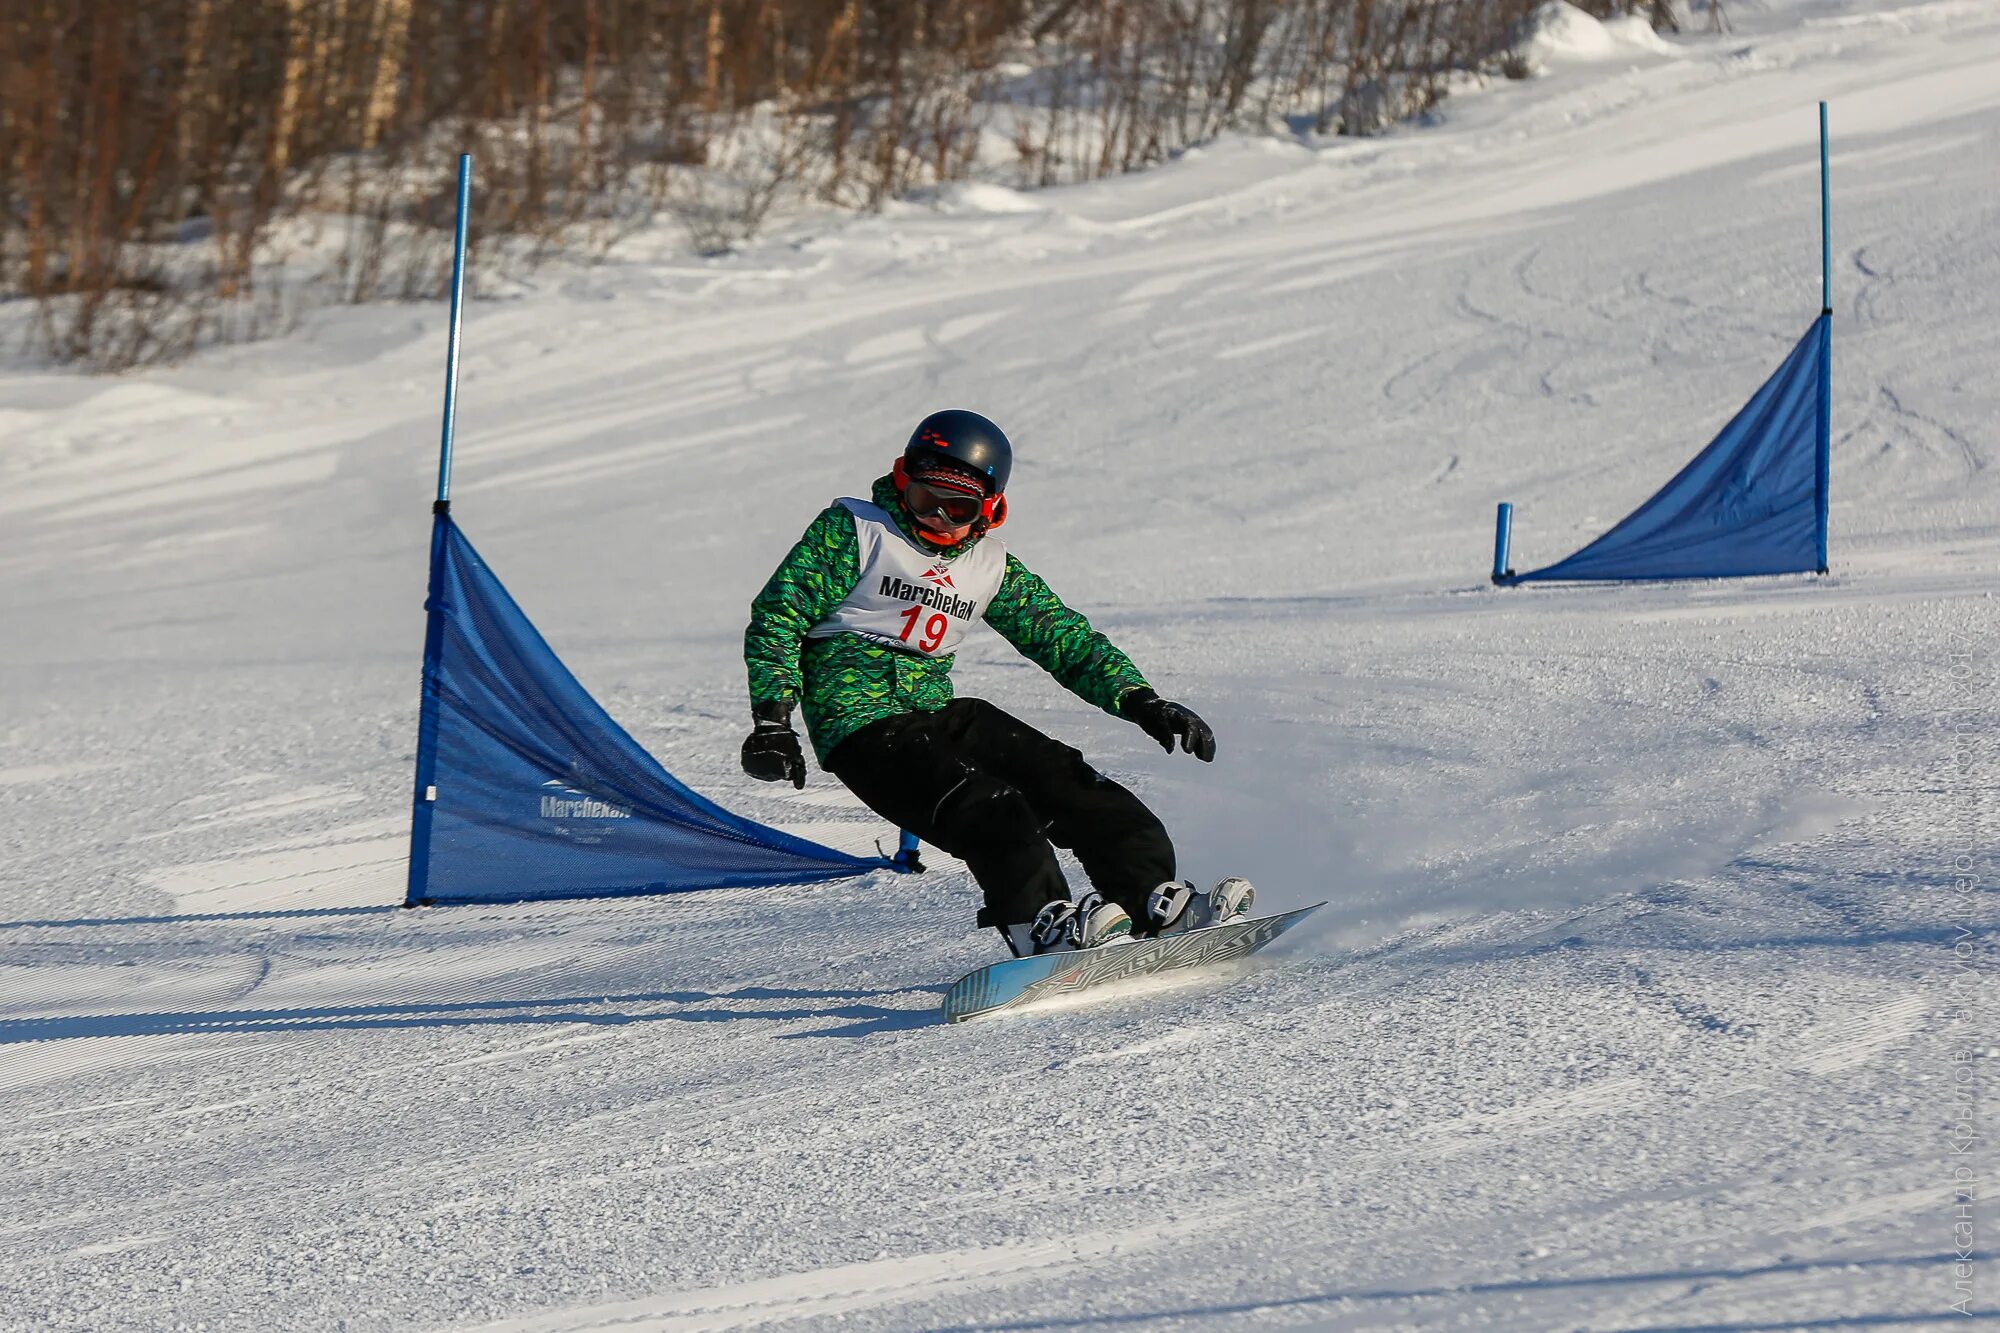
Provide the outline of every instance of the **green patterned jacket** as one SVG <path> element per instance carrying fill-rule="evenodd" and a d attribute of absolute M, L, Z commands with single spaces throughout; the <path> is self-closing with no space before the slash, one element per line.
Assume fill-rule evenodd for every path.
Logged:
<path fill-rule="evenodd" d="M 820 762 L 851 733 L 884 717 L 943 708 L 952 698 L 952 656 L 927 657 L 845 633 L 808 641 L 807 630 L 834 613 L 860 580 L 859 543 L 852 513 L 833 504 L 814 520 L 753 601 L 744 646 L 752 702 L 797 700 Z M 1010 553 L 999 590 L 982 617 L 1020 652 L 1085 701 L 1116 715 L 1118 702 L 1128 692 L 1149 686 L 1130 659 Z M 914 536 L 913 525 L 890 478 L 884 476 L 873 484 L 872 501 L 890 514 L 905 533 Z M 981 538 L 976 535 L 941 553 L 949 558 L 961 554 Z"/>

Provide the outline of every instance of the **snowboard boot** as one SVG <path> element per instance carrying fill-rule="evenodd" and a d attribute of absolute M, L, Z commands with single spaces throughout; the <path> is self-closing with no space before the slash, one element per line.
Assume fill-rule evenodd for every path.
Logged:
<path fill-rule="evenodd" d="M 1075 903 L 1065 899 L 1057 899 L 1045 905 L 1032 922 L 1011 924 L 1001 928 L 1010 949 L 1018 957 L 1100 946 L 1130 937 L 1132 927 L 1131 918 L 1122 907 L 1091 891 Z"/>
<path fill-rule="evenodd" d="M 1254 888 L 1247 879 L 1229 876 L 1205 894 L 1196 891 L 1189 881 L 1168 881 L 1154 888 L 1148 896 L 1146 918 L 1153 935 L 1169 935 L 1226 923 L 1249 915 L 1254 898 Z"/>

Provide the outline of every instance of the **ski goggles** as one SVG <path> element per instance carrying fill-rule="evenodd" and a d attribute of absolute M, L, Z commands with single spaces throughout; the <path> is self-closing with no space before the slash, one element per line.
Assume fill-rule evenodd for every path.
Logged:
<path fill-rule="evenodd" d="M 902 495 L 911 514 L 919 518 L 936 518 L 954 527 L 968 525 L 986 514 L 987 501 L 982 497 L 931 485 L 922 481 L 911 480 Z"/>

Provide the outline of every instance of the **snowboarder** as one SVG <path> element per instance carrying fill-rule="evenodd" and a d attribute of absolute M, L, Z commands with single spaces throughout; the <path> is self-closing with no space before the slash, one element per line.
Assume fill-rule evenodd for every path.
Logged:
<path fill-rule="evenodd" d="M 842 498 L 820 513 L 753 601 L 744 643 L 755 729 L 742 745 L 742 767 L 754 778 L 805 785 L 806 763 L 790 715 L 799 704 L 819 762 L 877 814 L 965 861 L 984 893 L 978 924 L 997 927 L 1017 957 L 1208 926 L 1248 913 L 1253 892 L 1247 880 L 1228 878 L 1204 895 L 1176 877 L 1175 848 L 1159 819 L 1130 791 L 1094 769 L 1079 752 L 981 699 L 953 697 L 953 652 L 975 619 L 981 619 L 1078 697 L 1139 726 L 1171 753 L 1175 744 L 1207 763 L 1215 757 L 1214 733 L 1192 710 L 1159 697 L 1128 657 L 1008 551 L 995 531 L 1005 522 L 1012 447 L 998 425 L 971 411 L 946 410 L 920 421 L 890 474 L 875 480 L 870 500 Z M 1073 850 L 1094 887 L 1074 903 L 1050 843 Z"/>

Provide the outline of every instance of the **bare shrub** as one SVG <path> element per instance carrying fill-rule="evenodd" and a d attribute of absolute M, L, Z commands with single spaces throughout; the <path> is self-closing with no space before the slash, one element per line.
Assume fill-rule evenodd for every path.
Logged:
<path fill-rule="evenodd" d="M 431 297 L 446 283 L 455 154 L 474 150 L 481 173 L 471 231 L 489 273 L 563 252 L 597 253 L 665 209 L 703 251 L 740 247 L 790 194 L 862 208 L 976 170 L 989 128 L 1013 143 L 1018 181 L 1031 186 L 1091 179 L 1148 165 L 1232 128 L 1369 134 L 1436 104 L 1455 77 L 1509 67 L 1505 36 L 1534 0 L 490 0 L 469 7 L 390 0 L 14 0 L 0 11 L 0 293 L 35 301 L 32 338 L 49 355 L 113 368 L 181 355 L 208 340 L 258 336 L 288 323 L 303 301 Z M 1582 0 L 1594 14 L 1641 12 L 1659 27 L 1675 25 L 1671 0 Z"/>

